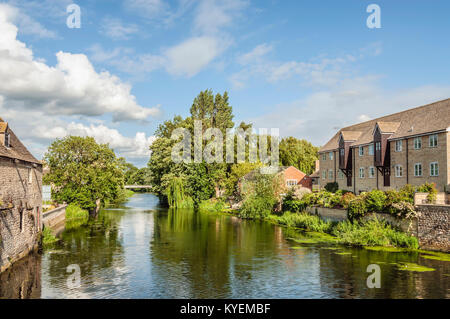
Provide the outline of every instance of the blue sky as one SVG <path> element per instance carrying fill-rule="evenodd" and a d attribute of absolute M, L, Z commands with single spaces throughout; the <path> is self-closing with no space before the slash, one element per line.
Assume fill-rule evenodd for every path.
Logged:
<path fill-rule="evenodd" d="M 6 54 L 0 56 L 0 116 L 11 123 L 12 127 L 37 157 L 41 157 L 52 140 L 69 134 L 92 135 L 101 142 L 109 142 L 118 153 L 137 165 L 145 166 L 149 155 L 147 150 L 157 125 L 177 114 L 187 116 L 192 100 L 201 90 L 210 89 L 216 92 L 228 91 L 237 121 L 253 122 L 256 128 L 280 128 L 280 135 L 307 139 L 318 145 L 324 144 L 334 133 L 336 129 L 350 124 L 450 97 L 450 45 L 448 40 L 450 3 L 446 1 L 329 1 L 173 0 L 95 0 L 57 0 L 29 1 L 0 1 L 0 32 L 4 38 L 0 47 Z M 66 7 L 74 2 L 81 7 L 81 29 L 68 29 Z M 366 24 L 368 5 L 373 3 L 381 7 L 381 29 L 369 29 Z"/>

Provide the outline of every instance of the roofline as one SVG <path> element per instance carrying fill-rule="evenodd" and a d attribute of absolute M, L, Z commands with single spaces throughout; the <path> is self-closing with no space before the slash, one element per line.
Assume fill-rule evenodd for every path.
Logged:
<path fill-rule="evenodd" d="M 6 155 L 0 155 L 0 158 L 16 161 L 16 160 L 24 163 L 33 164 L 31 165 L 35 164 L 38 165 L 43 166 L 43 164 L 42 162 L 37 160 L 36 162 L 32 161 L 29 161 L 22 159 L 14 157 L 4 156 Z"/>
<path fill-rule="evenodd" d="M 394 138 L 388 138 L 388 141 L 395 141 L 407 139 L 416 137 L 425 136 L 433 134 L 440 133 L 450 132 L 450 126 L 449 128 L 435 131 L 431 131 L 423 133 L 410 135 Z M 358 144 L 350 145 L 350 148 L 354 148 L 362 146 L 368 146 L 373 143 L 366 143 L 362 144 Z M 317 152 L 320 154 L 339 150 L 339 148 L 333 148 L 335 149 L 331 149 Z"/>

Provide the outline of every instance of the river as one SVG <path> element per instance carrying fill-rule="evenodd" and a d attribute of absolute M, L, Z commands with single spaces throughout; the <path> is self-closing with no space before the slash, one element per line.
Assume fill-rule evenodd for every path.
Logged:
<path fill-rule="evenodd" d="M 232 216 L 183 210 L 175 211 L 159 207 L 157 197 L 151 194 L 136 194 L 124 206 L 101 211 L 97 220 L 76 229 L 63 231 L 61 242 L 54 248 L 44 250 L 42 254 L 34 254 L 22 260 L 0 276 L 0 298 L 276 298 L 449 298 L 450 262 L 425 258 L 419 253 L 374 251 L 358 248 L 350 248 L 311 241 L 306 235 L 261 221 L 246 221 Z M 367 288 L 367 267 L 371 264 L 379 265 L 381 272 L 381 288 Z M 435 269 L 427 272 L 416 272 L 400 270 L 399 263 L 414 263 Z M 80 281 L 74 280 L 73 269 L 80 269 Z"/>

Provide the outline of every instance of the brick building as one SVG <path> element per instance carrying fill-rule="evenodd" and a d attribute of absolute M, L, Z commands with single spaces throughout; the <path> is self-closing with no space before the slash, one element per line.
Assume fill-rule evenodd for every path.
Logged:
<path fill-rule="evenodd" d="M 10 128 L 7 122 L 4 122 L 0 117 L 0 273 L 16 261 L 27 255 L 33 250 L 37 248 L 40 235 L 42 220 L 42 165 L 25 147 Z"/>
<path fill-rule="evenodd" d="M 391 189 L 398 189 L 406 184 L 419 185 L 429 182 L 435 183 L 439 191 L 450 191 L 450 99 L 437 102 L 343 128 L 334 135 L 332 139 L 319 150 L 320 169 L 319 174 L 319 184 L 322 189 L 328 182 L 337 182 L 340 189 L 348 190 L 357 193 L 374 189 L 386 190 Z"/>

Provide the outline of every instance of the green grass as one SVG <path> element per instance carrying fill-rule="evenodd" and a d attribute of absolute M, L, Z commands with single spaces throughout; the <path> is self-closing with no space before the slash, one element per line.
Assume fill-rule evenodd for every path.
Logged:
<path fill-rule="evenodd" d="M 286 212 L 282 216 L 270 215 L 268 219 L 281 225 L 289 227 L 301 228 L 309 231 L 325 233 L 330 233 L 333 226 L 333 223 L 326 221 L 317 216 L 314 216 L 307 213 L 295 213 Z"/>
<path fill-rule="evenodd" d="M 208 212 L 212 212 L 216 213 L 224 211 L 225 207 L 225 204 L 222 202 L 217 200 L 211 199 L 212 200 L 208 200 L 202 201 L 199 205 L 199 210 Z"/>
<path fill-rule="evenodd" d="M 59 239 L 54 236 L 50 227 L 45 227 L 42 233 L 42 242 L 44 246 L 47 246 L 55 243 L 59 241 Z"/>
<path fill-rule="evenodd" d="M 89 212 L 73 204 L 70 204 L 66 209 L 66 220 L 65 229 L 68 230 L 77 228 L 82 226 L 86 224 L 89 220 Z"/>

